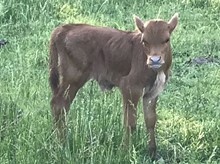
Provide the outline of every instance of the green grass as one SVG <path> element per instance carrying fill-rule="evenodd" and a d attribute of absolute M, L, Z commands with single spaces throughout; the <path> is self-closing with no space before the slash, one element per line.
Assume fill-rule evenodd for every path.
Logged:
<path fill-rule="evenodd" d="M 160 164 L 167 163 L 182 163 L 199 164 L 204 163 L 220 164 L 220 66 L 217 62 L 200 65 L 186 63 L 195 56 L 216 56 L 220 58 L 220 0 L 180 0 L 176 1 L 133 0 L 120 1 L 114 0 L 34 0 L 1 0 L 0 5 L 0 38 L 8 39 L 9 43 L 0 49 L 0 164 L 12 164 L 16 163 L 23 164 L 59 163 L 88 164 L 130 164 L 151 163 L 151 161 L 146 153 L 146 138 L 143 117 L 139 104 L 138 113 L 139 117 L 137 131 L 133 139 L 133 143 L 127 151 L 123 146 L 123 129 L 121 115 L 121 98 L 118 90 L 102 93 L 95 82 L 89 82 L 79 91 L 68 116 L 68 138 L 66 147 L 61 146 L 52 131 L 52 123 L 49 105 L 50 91 L 48 84 L 48 43 L 51 30 L 60 23 L 67 22 L 82 22 L 129 30 L 134 29 L 132 15 L 136 14 L 143 19 L 157 18 L 169 19 L 173 13 L 178 12 L 180 17 L 178 26 L 172 35 L 173 61 L 172 75 L 165 90 L 160 97 L 157 109 L 158 119 L 156 130 L 157 135 L 158 153 L 161 157 L 156 163 Z"/>

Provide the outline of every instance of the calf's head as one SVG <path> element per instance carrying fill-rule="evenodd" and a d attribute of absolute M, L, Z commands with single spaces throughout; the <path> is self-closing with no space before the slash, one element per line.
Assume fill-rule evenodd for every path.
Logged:
<path fill-rule="evenodd" d="M 134 15 L 134 19 L 136 26 L 142 35 L 140 41 L 142 42 L 144 49 L 145 53 L 147 57 L 146 63 L 150 68 L 157 69 L 161 68 L 166 62 L 167 60 L 171 59 L 170 55 L 170 36 L 172 32 L 175 28 L 177 24 L 178 18 L 178 14 L 175 14 L 168 22 L 158 19 L 148 21 L 144 23 L 141 19 Z"/>

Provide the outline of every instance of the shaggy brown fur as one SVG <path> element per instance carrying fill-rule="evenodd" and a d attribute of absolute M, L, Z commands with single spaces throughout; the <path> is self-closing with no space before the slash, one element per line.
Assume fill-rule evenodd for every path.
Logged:
<path fill-rule="evenodd" d="M 128 136 L 133 129 L 135 129 L 136 123 L 136 109 L 139 98 L 143 96 L 143 109 L 146 126 L 149 136 L 148 144 L 150 156 L 154 158 L 156 151 L 156 146 L 154 134 L 154 129 L 156 121 L 156 110 L 155 112 L 157 97 L 162 90 L 167 79 L 172 60 L 170 44 L 170 36 L 177 24 L 177 13 L 168 22 L 158 19 L 154 20 L 150 20 L 144 23 L 137 16 L 133 17 L 138 30 L 133 32 L 127 31 L 123 31 L 107 27 L 101 27 L 84 24 L 67 24 L 56 27 L 51 34 L 50 45 L 49 68 L 49 80 L 52 91 L 51 108 L 55 126 L 58 131 L 59 138 L 63 138 L 65 134 L 65 114 L 69 112 L 70 105 L 79 89 L 90 79 L 95 79 L 99 84 L 102 89 L 110 89 L 114 86 L 118 87 L 122 94 L 123 102 L 124 124 Z"/>

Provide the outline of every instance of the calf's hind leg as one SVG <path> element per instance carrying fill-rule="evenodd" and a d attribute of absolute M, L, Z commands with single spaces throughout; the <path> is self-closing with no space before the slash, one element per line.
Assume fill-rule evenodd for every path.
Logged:
<path fill-rule="evenodd" d="M 76 94 L 80 87 L 82 87 L 85 82 L 86 82 L 85 78 L 82 78 L 76 82 L 77 81 L 71 81 L 71 83 L 67 83 L 63 77 L 62 83 L 59 85 L 58 92 L 56 93 L 54 93 L 51 99 L 51 110 L 53 119 L 54 127 L 57 132 L 58 137 L 60 140 L 64 140 L 65 139 L 66 129 L 66 116 L 70 108 L 70 106 L 72 102 L 76 95 Z"/>

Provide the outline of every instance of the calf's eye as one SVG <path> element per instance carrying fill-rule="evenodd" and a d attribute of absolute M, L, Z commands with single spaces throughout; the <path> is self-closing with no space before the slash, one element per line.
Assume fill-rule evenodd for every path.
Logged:
<path fill-rule="evenodd" d="M 171 40 L 169 38 L 165 40 L 165 43 L 167 43 Z"/>
<path fill-rule="evenodd" d="M 143 41 L 143 44 L 146 46 L 150 44 L 146 41 Z"/>

